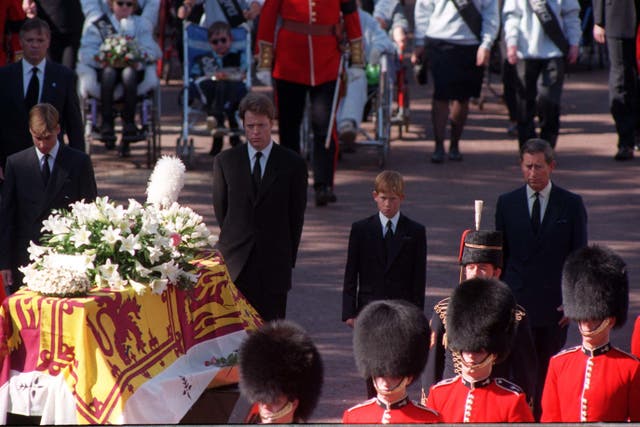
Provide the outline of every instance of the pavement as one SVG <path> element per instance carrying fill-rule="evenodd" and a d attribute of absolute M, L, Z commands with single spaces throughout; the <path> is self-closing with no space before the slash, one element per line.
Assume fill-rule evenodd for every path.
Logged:
<path fill-rule="evenodd" d="M 483 108 L 473 105 L 461 144 L 464 161 L 434 165 L 427 160 L 434 146 L 430 124 L 430 87 L 411 85 L 411 125 L 403 140 L 393 139 L 388 168 L 400 171 L 406 179 L 406 198 L 401 211 L 426 225 L 428 244 L 426 313 L 440 299 L 448 295 L 458 279 L 457 257 L 461 232 L 474 224 L 473 206 L 476 199 L 484 200 L 483 228 L 492 229 L 497 196 L 522 184 L 517 155 L 517 141 L 507 135 L 506 109 L 495 92 L 502 93 L 499 78 L 493 74 L 491 85 L 485 86 Z M 364 381 L 356 373 L 351 346 L 352 332 L 341 320 L 341 294 L 349 231 L 352 222 L 376 212 L 371 195 L 373 180 L 379 171 L 375 151 L 360 146 L 356 153 L 343 155 L 338 167 L 335 190 L 339 202 L 322 208 L 313 206 L 313 192 L 310 187 L 302 239 L 286 316 L 306 328 L 319 347 L 325 366 L 325 382 L 322 397 L 310 422 L 339 422 L 345 409 L 365 399 Z M 589 242 L 610 246 L 627 261 L 631 287 L 629 322 L 613 333 L 613 343 L 625 350 L 629 350 L 632 322 L 640 312 L 640 156 L 629 162 L 615 162 L 616 135 L 608 109 L 607 70 L 579 70 L 566 78 L 562 104 L 561 132 L 557 147 L 557 168 L 552 175 L 555 183 L 582 195 L 589 215 Z M 146 169 L 143 144 L 132 145 L 132 158 L 122 160 L 95 141 L 92 152 L 99 193 L 121 202 L 131 198 L 144 200 L 146 184 L 150 171 Z M 196 151 L 192 169 L 188 171 L 180 202 L 190 206 L 202 215 L 213 232 L 218 232 L 211 201 L 212 157 L 208 155 L 211 138 L 195 137 Z M 177 100 L 181 82 L 171 81 L 162 87 L 162 154 L 174 154 L 180 121 L 180 107 Z M 568 345 L 578 344 L 579 338 L 574 324 L 570 329 Z M 418 387 L 411 387 L 412 398 L 419 399 Z"/>

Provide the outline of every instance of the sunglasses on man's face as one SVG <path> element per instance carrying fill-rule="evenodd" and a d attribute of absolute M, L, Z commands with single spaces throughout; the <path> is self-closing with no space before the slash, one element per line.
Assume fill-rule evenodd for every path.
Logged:
<path fill-rule="evenodd" d="M 221 37 L 223 38 L 214 39 L 210 39 L 210 43 L 214 45 L 216 45 L 219 43 L 226 44 L 228 39 L 225 37 Z"/>
<path fill-rule="evenodd" d="M 133 2 L 117 1 L 116 4 L 121 7 L 133 7 L 134 3 Z"/>

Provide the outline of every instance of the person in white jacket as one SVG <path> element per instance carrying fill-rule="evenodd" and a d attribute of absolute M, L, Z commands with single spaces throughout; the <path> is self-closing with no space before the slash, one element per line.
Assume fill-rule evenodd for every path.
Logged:
<path fill-rule="evenodd" d="M 141 133 L 135 125 L 135 110 L 137 95 L 137 86 L 145 77 L 145 67 L 160 57 L 161 51 L 158 45 L 153 38 L 152 24 L 146 19 L 134 14 L 134 9 L 137 5 L 136 0 L 109 0 L 110 12 L 91 22 L 86 21 L 78 55 L 78 73 L 81 81 L 95 69 L 95 74 L 100 85 L 100 91 L 102 122 L 99 138 L 108 144 L 115 142 L 113 105 L 115 88 L 118 83 L 122 84 L 124 91 L 124 107 L 122 112 L 123 128 L 122 145 L 120 151 L 122 156 L 129 156 L 129 143 L 141 139 Z M 104 41 L 108 38 L 119 35 L 128 36 L 135 42 L 144 60 L 138 61 L 124 65 L 110 65 L 99 62 L 96 58 Z"/>
<path fill-rule="evenodd" d="M 521 148 L 528 139 L 539 137 L 547 141 L 555 148 L 560 126 L 560 102 L 565 72 L 565 62 L 572 64 L 576 62 L 579 52 L 579 44 L 581 29 L 579 14 L 580 6 L 577 0 L 548 0 L 544 1 L 518 0 L 505 0 L 503 8 L 504 36 L 507 48 L 507 61 L 516 66 L 517 78 L 516 93 L 518 141 Z M 543 9 L 539 12 L 546 22 L 556 21 L 559 29 L 557 36 L 565 41 L 559 45 L 551 37 L 532 8 L 531 4 L 540 5 Z M 540 133 L 536 133 L 535 120 L 536 113 L 539 117 Z"/>
<path fill-rule="evenodd" d="M 432 107 L 432 120 L 435 143 L 435 149 L 431 157 L 432 163 L 441 163 L 445 160 L 444 142 L 447 124 L 451 122 L 449 161 L 462 161 L 459 144 L 467 117 L 469 108 L 469 99 L 479 97 L 481 91 L 484 72 L 484 68 L 488 65 L 491 47 L 498 33 L 499 19 L 499 12 L 497 0 L 471 0 L 467 1 L 433 0 L 417 0 L 415 6 L 415 47 L 412 62 L 416 64 L 426 51 L 434 84 Z M 475 13 L 477 19 L 465 19 L 460 11 L 464 8 Z M 458 2 L 465 4 L 457 6 Z"/>

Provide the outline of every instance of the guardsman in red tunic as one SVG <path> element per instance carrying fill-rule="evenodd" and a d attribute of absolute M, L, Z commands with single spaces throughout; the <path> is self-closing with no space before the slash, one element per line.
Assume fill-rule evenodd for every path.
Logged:
<path fill-rule="evenodd" d="M 414 379 L 419 377 L 428 357 L 430 329 L 423 312 L 415 306 L 403 300 L 380 300 L 368 304 L 357 316 L 354 329 L 354 354 L 358 370 L 364 378 L 371 378 L 377 392 L 377 396 L 345 411 L 343 415 L 343 423 L 358 424 L 381 424 L 436 423 L 441 421 L 436 412 L 410 400 L 406 388 Z"/>
<path fill-rule="evenodd" d="M 431 387 L 427 400 L 427 405 L 437 411 L 444 423 L 479 423 L 534 422 L 533 414 L 527 402 L 525 393 L 518 386 L 503 378 L 496 378 L 491 375 L 494 363 L 504 360 L 509 353 L 515 331 L 514 313 L 517 307 L 515 299 L 508 286 L 496 279 L 482 278 L 474 278 L 464 282 L 453 291 L 448 307 L 445 323 L 447 333 L 448 347 L 460 361 L 461 375 L 442 381 Z"/>
<path fill-rule="evenodd" d="M 626 322 L 628 305 L 628 279 L 626 266 L 623 260 L 609 248 L 594 246 L 579 249 L 566 260 L 563 271 L 562 292 L 565 315 L 577 322 L 583 345 L 562 351 L 551 358 L 542 396 L 542 422 L 640 422 L 640 361 L 635 357 L 612 346 L 609 341 L 611 328 L 622 326 Z"/>
<path fill-rule="evenodd" d="M 335 121 L 331 122 L 336 82 L 339 76 L 342 52 L 340 44 L 345 30 L 349 41 L 351 66 L 364 66 L 361 30 L 356 0 L 265 0 L 261 13 L 257 38 L 259 61 L 257 72 L 259 79 L 268 69 L 275 80 L 276 102 L 278 107 L 280 144 L 300 153 L 300 129 L 308 93 L 311 105 L 310 113 L 313 141 L 312 154 L 314 175 L 315 201 L 317 206 L 323 206 L 336 199 L 332 189 L 335 165 L 336 141 Z M 329 131 L 331 136 L 328 148 L 326 142 Z M 279 17 L 281 24 L 276 33 Z"/>
<path fill-rule="evenodd" d="M 323 366 L 319 352 L 309 336 L 301 327 L 291 321 L 277 320 L 265 324 L 246 338 L 240 346 L 239 353 L 240 391 L 253 405 L 245 422 L 250 423 L 302 423 L 308 420 L 318 401 L 323 383 Z"/>
<path fill-rule="evenodd" d="M 633 330 L 631 341 L 631 353 L 636 357 L 640 358 L 640 315 L 636 319 Z"/>

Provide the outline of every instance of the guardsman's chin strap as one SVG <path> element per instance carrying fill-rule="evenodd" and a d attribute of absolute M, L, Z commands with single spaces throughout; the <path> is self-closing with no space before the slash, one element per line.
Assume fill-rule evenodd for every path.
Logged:
<path fill-rule="evenodd" d="M 383 390 L 378 387 L 376 382 L 372 377 L 373 384 L 377 392 L 378 396 L 382 400 L 386 403 L 390 405 L 399 401 L 405 398 L 407 394 L 406 390 L 408 379 L 407 377 L 404 377 L 396 386 L 389 390 Z"/>

